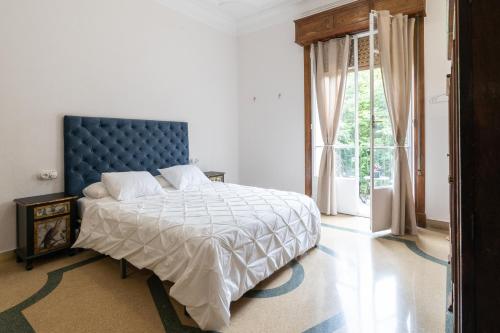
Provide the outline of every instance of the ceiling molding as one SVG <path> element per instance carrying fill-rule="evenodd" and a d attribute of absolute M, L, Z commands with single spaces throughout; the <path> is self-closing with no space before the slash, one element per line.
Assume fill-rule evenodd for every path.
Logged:
<path fill-rule="evenodd" d="M 281 1 L 277 0 L 275 5 L 271 5 L 264 8 L 258 13 L 237 20 L 226 13 L 218 6 L 212 2 L 204 0 L 155 0 L 160 3 L 197 21 L 205 24 L 219 31 L 232 35 L 243 35 L 265 29 L 278 24 L 288 22 L 326 10 L 344 5 L 356 0 L 299 0 Z"/>
<path fill-rule="evenodd" d="M 325 11 L 345 5 L 356 1 L 358 0 L 337 0 L 335 2 L 317 7 L 303 12 L 301 16 L 296 18 L 297 19 L 309 16 Z"/>
<path fill-rule="evenodd" d="M 327 10 L 353 2 L 354 0 L 339 0 L 335 1 L 329 0 L 294 0 L 296 1 L 282 3 L 279 5 L 265 10 L 260 13 L 248 17 L 237 23 L 237 34 L 242 35 L 262 30 L 281 23 L 290 22 L 297 19 L 308 16 Z"/>
<path fill-rule="evenodd" d="M 235 20 L 227 15 L 218 8 L 209 4 L 205 1 L 197 0 L 155 0 L 160 3 L 197 21 L 205 24 L 219 31 L 232 35 L 236 35 L 237 29 L 237 25 Z"/>

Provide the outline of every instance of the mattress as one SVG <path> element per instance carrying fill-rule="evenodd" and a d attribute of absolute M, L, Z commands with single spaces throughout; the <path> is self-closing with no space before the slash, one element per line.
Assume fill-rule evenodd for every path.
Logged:
<path fill-rule="evenodd" d="M 181 191 L 168 191 L 163 195 L 138 198 L 130 201 L 120 202 L 107 198 L 85 202 L 81 231 L 74 247 L 90 248 L 119 260 L 124 258 L 136 267 L 151 269 L 160 279 L 174 282 L 169 295 L 187 307 L 187 311 L 203 330 L 220 330 L 230 323 L 230 303 L 296 257 L 318 244 L 320 237 L 320 214 L 316 205 L 309 197 L 297 193 L 257 188 L 225 183 L 208 183 Z"/>
<path fill-rule="evenodd" d="M 102 203 L 108 201 L 115 202 L 117 201 L 110 197 L 108 197 L 100 199 L 95 199 L 87 197 L 82 197 L 77 200 L 78 212 L 78 216 L 81 220 L 84 215 L 85 210 L 86 211 L 88 207 L 92 205 L 92 203 L 98 201 Z"/>

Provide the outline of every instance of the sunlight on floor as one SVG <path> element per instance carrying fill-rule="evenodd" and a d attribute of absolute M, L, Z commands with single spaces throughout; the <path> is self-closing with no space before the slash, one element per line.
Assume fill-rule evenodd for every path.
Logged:
<path fill-rule="evenodd" d="M 389 231 L 371 234 L 369 218 L 344 215 L 336 216 L 322 216 L 323 226 L 331 225 L 332 229 L 339 232 L 324 232 L 321 241 L 332 245 L 337 254 L 338 261 L 333 269 L 337 275 L 332 281 L 336 286 L 338 300 L 342 306 L 346 324 L 341 332 L 444 332 L 446 328 L 446 314 L 445 310 L 446 294 L 447 258 L 449 247 L 446 231 L 420 228 L 415 236 L 393 237 Z"/>
<path fill-rule="evenodd" d="M 369 218 L 365 217 L 348 215 L 342 214 L 334 216 L 330 216 L 322 215 L 322 222 L 325 223 L 334 225 L 339 227 L 351 229 L 364 232 L 370 232 L 370 222 Z"/>
<path fill-rule="evenodd" d="M 450 247 L 449 238 L 449 233 L 447 230 L 434 228 L 418 228 L 418 234 L 413 236 L 412 235 L 402 236 L 402 238 L 415 241 L 419 248 L 424 251 L 443 260 L 448 260 L 448 256 Z M 336 227 L 369 234 L 375 237 L 380 237 L 386 235 L 390 235 L 390 230 L 375 233 L 371 233 L 370 228 L 370 219 L 366 217 L 339 214 L 335 216 L 322 215 L 322 223 L 326 224 L 330 224 Z"/>

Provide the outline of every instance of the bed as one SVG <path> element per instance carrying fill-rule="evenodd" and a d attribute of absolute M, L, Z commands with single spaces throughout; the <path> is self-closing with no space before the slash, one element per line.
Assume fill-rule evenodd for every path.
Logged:
<path fill-rule="evenodd" d="M 316 205 L 309 197 L 297 193 L 258 188 L 225 183 L 207 183 L 180 190 L 169 190 L 160 195 L 147 196 L 125 201 L 117 201 L 111 198 L 86 200 L 83 208 L 80 234 L 74 246 L 91 249 L 120 260 L 125 259 L 139 269 L 146 268 L 154 272 L 160 279 L 174 282 L 169 295 L 185 306 L 188 313 L 203 330 L 219 330 L 230 324 L 230 304 L 280 268 L 318 244 L 320 236 L 320 215 Z M 114 171 L 148 171 L 157 176 L 157 169 L 180 164 L 187 164 L 189 160 L 188 123 L 65 116 L 64 120 L 65 152 L 65 179 L 66 193 L 81 195 L 84 187 L 100 180 L 100 173 Z"/>

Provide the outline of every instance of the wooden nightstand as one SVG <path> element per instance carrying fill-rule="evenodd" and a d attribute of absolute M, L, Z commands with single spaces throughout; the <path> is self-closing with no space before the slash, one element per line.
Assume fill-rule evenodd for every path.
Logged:
<path fill-rule="evenodd" d="M 24 261 L 26 270 L 31 270 L 33 267 L 32 261 L 36 258 L 65 249 L 69 249 L 75 240 L 75 233 L 77 212 L 76 201 L 79 197 L 66 195 L 63 193 L 51 194 L 17 199 L 13 200 L 16 204 L 17 228 L 17 241 L 16 258 L 18 262 Z"/>
<path fill-rule="evenodd" d="M 212 181 L 217 182 L 224 182 L 224 178 L 225 172 L 208 171 L 203 173 Z"/>

